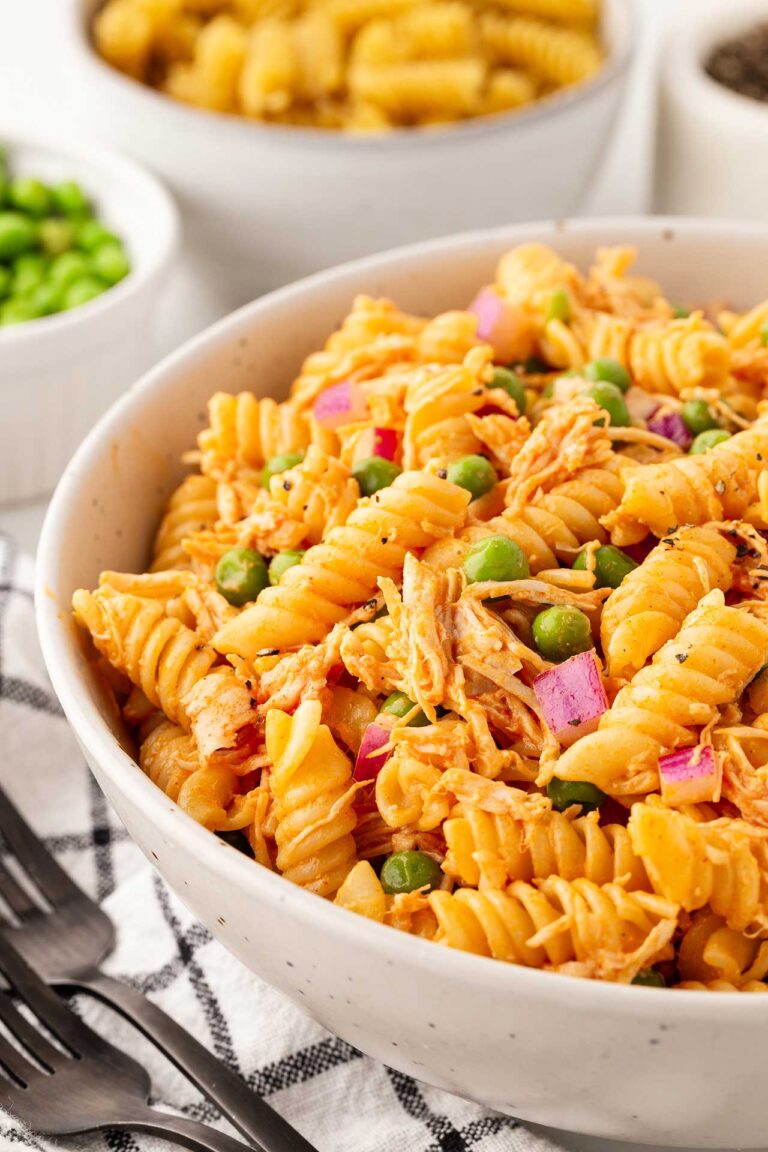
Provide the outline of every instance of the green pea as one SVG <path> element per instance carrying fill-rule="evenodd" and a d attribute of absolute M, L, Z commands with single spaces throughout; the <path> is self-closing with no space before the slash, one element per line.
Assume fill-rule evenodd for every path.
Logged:
<path fill-rule="evenodd" d="M 35 223 L 26 216 L 17 212 L 0 212 L 0 260 L 9 260 L 36 247 L 38 240 L 38 232 Z"/>
<path fill-rule="evenodd" d="M 547 784 L 547 794 L 554 808 L 561 812 L 576 804 L 580 805 L 585 812 L 595 809 L 607 798 L 605 793 L 592 783 L 581 781 L 567 781 L 555 777 Z"/>
<path fill-rule="evenodd" d="M 528 559 L 519 544 L 505 535 L 493 535 L 479 541 L 468 550 L 463 560 L 463 570 L 469 582 L 497 581 L 502 582 L 526 579 L 530 574 Z"/>
<path fill-rule="evenodd" d="M 405 717 L 417 706 L 404 692 L 394 692 L 384 701 L 379 712 L 391 714 L 399 718 Z M 408 723 L 408 727 L 421 727 L 429 725 L 431 721 L 420 708 Z"/>
<path fill-rule="evenodd" d="M 678 319 L 684 319 L 690 317 L 690 311 L 682 306 L 674 306 L 672 310 L 673 318 Z"/>
<path fill-rule="evenodd" d="M 584 378 L 595 382 L 607 382 L 613 384 L 624 393 L 631 387 L 631 377 L 626 368 L 617 359 L 606 357 L 590 360 L 581 371 Z"/>
<path fill-rule="evenodd" d="M 66 216 L 80 216 L 88 212 L 90 208 L 88 199 L 80 185 L 73 181 L 64 181 L 53 186 L 50 190 L 51 196 L 56 210 Z"/>
<path fill-rule="evenodd" d="M 13 265 L 13 273 L 12 290 L 15 295 L 22 296 L 29 294 L 43 282 L 47 273 L 47 259 L 38 253 L 25 253 L 16 258 Z"/>
<path fill-rule="evenodd" d="M 275 456 L 269 459 L 265 464 L 262 471 L 262 483 L 265 488 L 269 488 L 270 482 L 272 477 L 301 464 L 304 458 L 304 453 L 296 452 L 287 452 Z"/>
<path fill-rule="evenodd" d="M 39 179 L 25 177 L 11 180 L 7 190 L 7 197 L 11 205 L 18 210 L 34 217 L 43 217 L 50 213 L 52 206 L 52 200 L 49 190 Z"/>
<path fill-rule="evenodd" d="M 702 454 L 731 438 L 731 433 L 721 428 L 714 428 L 702 432 L 696 436 L 689 449 L 689 454 Z"/>
<path fill-rule="evenodd" d="M 76 234 L 78 247 L 87 252 L 94 252 L 105 243 L 121 243 L 120 238 L 95 219 L 87 219 L 78 226 Z"/>
<path fill-rule="evenodd" d="M 629 425 L 630 421 L 628 409 L 621 390 L 616 385 L 603 380 L 584 391 L 584 395 L 590 398 L 608 413 L 610 418 L 611 427 L 624 427 Z"/>
<path fill-rule="evenodd" d="M 75 280 L 63 291 L 62 306 L 64 310 L 76 308 L 90 302 L 105 292 L 110 287 L 102 278 L 92 275 L 86 275 Z"/>
<path fill-rule="evenodd" d="M 768 346 L 768 320 L 763 322 L 760 328 L 759 334 L 762 345 Z"/>
<path fill-rule="evenodd" d="M 12 273 L 10 268 L 0 265 L 0 301 L 4 300 L 11 292 L 12 282 Z"/>
<path fill-rule="evenodd" d="M 251 548 L 234 548 L 222 554 L 215 568 L 215 581 L 218 590 L 230 604 L 239 607 L 256 599 L 269 583 L 267 567 L 262 556 Z"/>
<path fill-rule="evenodd" d="M 719 425 L 706 402 L 702 400 L 690 400 L 684 403 L 681 412 L 682 419 L 693 436 L 698 436 L 700 433 L 718 428 Z"/>
<path fill-rule="evenodd" d="M 42 220 L 39 226 L 39 238 L 41 246 L 48 255 L 55 256 L 67 251 L 73 246 L 75 238 L 75 231 L 70 220 L 53 217 Z"/>
<path fill-rule="evenodd" d="M 370 497 L 379 491 L 390 486 L 401 473 L 401 469 L 394 462 L 379 456 L 372 456 L 357 462 L 353 467 L 351 474 L 358 484 L 362 496 Z"/>
<path fill-rule="evenodd" d="M 447 479 L 452 483 L 469 491 L 473 499 L 477 499 L 491 490 L 498 481 L 498 477 L 494 468 L 485 457 L 478 455 L 468 455 L 452 463 L 447 471 Z"/>
<path fill-rule="evenodd" d="M 618 588 L 628 574 L 639 565 L 616 546 L 610 545 L 598 547 L 595 553 L 595 588 Z M 573 565 L 573 570 L 587 570 L 587 551 L 583 550 L 578 556 Z"/>
<path fill-rule="evenodd" d="M 653 968 L 645 968 L 640 970 L 631 982 L 634 985 L 654 987 L 666 987 L 666 983 L 664 977 L 657 971 Z"/>
<path fill-rule="evenodd" d="M 59 286 L 47 278 L 30 294 L 30 299 L 41 315 L 49 315 L 62 310 L 63 303 L 62 292 Z"/>
<path fill-rule="evenodd" d="M 89 260 L 84 254 L 74 251 L 67 251 L 53 258 L 49 267 L 49 276 L 52 282 L 58 285 L 62 291 L 79 278 L 90 275 L 91 267 Z"/>
<path fill-rule="evenodd" d="M 0 307 L 0 326 L 6 326 L 25 322 L 36 319 L 41 315 L 32 301 L 27 298 L 12 298 L 5 301 Z"/>
<path fill-rule="evenodd" d="M 495 367 L 492 379 L 489 385 L 490 388 L 500 388 L 507 392 L 515 402 L 519 415 L 524 415 L 527 403 L 524 384 L 520 377 L 510 369 L 502 367 Z"/>
<path fill-rule="evenodd" d="M 546 311 L 546 322 L 557 320 L 567 324 L 571 318 L 572 311 L 571 306 L 570 297 L 566 288 L 560 287 L 555 290 L 549 300 Z"/>
<path fill-rule="evenodd" d="M 413 850 L 394 853 L 385 860 L 381 870 L 380 878 L 383 889 L 388 894 L 408 893 L 424 888 L 432 890 L 440 885 L 443 875 L 440 865 L 430 856 L 420 851 Z"/>
<path fill-rule="evenodd" d="M 123 247 L 119 242 L 108 241 L 98 247 L 92 255 L 92 264 L 94 271 L 112 286 L 127 276 L 130 270 L 130 263 Z"/>
<path fill-rule="evenodd" d="M 277 585 L 284 574 L 288 569 L 301 563 L 305 552 L 301 550 L 286 550 L 275 555 L 270 562 L 268 570 L 269 582 L 272 585 Z"/>
<path fill-rule="evenodd" d="M 533 638 L 537 648 L 544 658 L 553 662 L 560 662 L 575 654 L 589 650 L 592 646 L 592 638 L 590 622 L 586 615 L 577 608 L 566 605 L 555 605 L 544 610 L 535 617 L 532 627 Z"/>

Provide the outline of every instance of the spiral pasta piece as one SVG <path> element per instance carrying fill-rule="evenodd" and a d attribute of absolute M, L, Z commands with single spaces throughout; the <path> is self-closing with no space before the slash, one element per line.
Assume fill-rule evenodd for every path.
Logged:
<path fill-rule="evenodd" d="M 94 592 L 79 590 L 73 594 L 73 607 L 76 618 L 90 633 L 95 647 L 160 709 L 175 723 L 188 731 L 189 719 L 184 704 L 184 697 L 209 671 L 217 658 L 216 651 L 200 641 L 197 634 L 176 619 L 167 617 L 161 603 L 114 591 L 105 585 Z"/>
<path fill-rule="evenodd" d="M 657 652 L 651 664 L 641 669 L 617 695 L 611 707 L 602 715 L 598 730 L 580 739 L 563 753 L 552 770 L 560 779 L 590 781 L 613 796 L 655 790 L 658 786 L 658 756 L 675 748 L 696 743 L 698 730 L 713 721 L 720 707 L 737 699 L 768 658 L 768 624 L 743 609 L 724 605 L 722 593 L 713 590 L 685 621 L 678 635 Z"/>
<path fill-rule="evenodd" d="M 682 983 L 714 986 L 723 982 L 738 989 L 751 987 L 757 980 L 764 981 L 768 971 L 768 941 L 757 939 L 726 925 L 722 917 L 706 909 L 694 914 L 680 941 L 678 952 L 678 969 Z"/>
<path fill-rule="evenodd" d="M 613 542 L 619 545 L 638 542 L 650 531 L 660 538 L 680 524 L 702 525 L 711 520 L 739 519 L 759 497 L 758 481 L 768 462 L 768 421 L 760 419 L 751 428 L 739 433 L 703 454 L 679 457 L 666 462 L 637 469 L 627 474 L 624 494 L 618 508 L 603 518 L 603 525 L 610 531 Z"/>
<path fill-rule="evenodd" d="M 352 804 L 354 796 L 351 765 L 333 739 L 327 726 L 321 723 L 322 708 L 318 701 L 304 701 L 292 716 L 277 709 L 269 710 L 266 725 L 267 752 L 272 763 L 270 786 L 275 799 L 277 867 L 292 882 L 324 896 L 333 896 L 357 861 L 353 835 L 356 819 Z"/>
<path fill-rule="evenodd" d="M 713 587 L 727 592 L 733 580 L 732 567 L 736 558 L 736 548 L 715 526 L 681 528 L 657 545 L 637 568 L 630 572 L 610 595 L 603 608 L 601 620 L 601 642 L 609 676 L 629 678 L 640 669 L 666 642 L 676 635 L 683 621 Z"/>
<path fill-rule="evenodd" d="M 170 721 L 164 720 L 141 742 L 139 761 L 141 768 L 158 787 L 173 801 L 177 801 L 181 787 L 193 772 L 199 768 L 200 764 L 194 740 L 180 727 Z"/>
<path fill-rule="evenodd" d="M 533 886 L 521 881 L 514 882 L 506 891 L 463 888 L 452 894 L 442 891 L 432 892 L 428 899 L 440 925 L 436 940 L 447 946 L 531 967 L 561 968 L 574 962 L 601 978 L 629 982 L 640 968 L 656 959 L 671 939 L 676 926 L 677 906 L 647 892 L 627 892 L 622 886 L 610 883 L 600 886 L 583 877 L 572 882 L 553 876 Z"/>
<path fill-rule="evenodd" d="M 211 398 L 208 408 L 209 427 L 198 435 L 202 473 L 218 479 L 230 479 L 241 469 L 259 469 L 268 458 L 281 453 L 301 451 L 310 443 L 309 424 L 291 400 L 279 403 L 270 398 L 258 399 L 252 393 L 242 392 L 236 395 L 217 393 Z"/>
<path fill-rule="evenodd" d="M 570 881 L 582 876 L 599 885 L 620 880 L 628 890 L 649 887 L 643 864 L 633 849 L 626 827 L 616 824 L 601 826 L 596 812 L 574 819 L 553 809 L 545 817 L 527 824 L 507 814 L 492 814 L 472 805 L 462 805 L 460 813 L 452 815 L 443 825 L 447 851 L 443 867 L 446 874 L 471 887 L 504 889 L 513 880 L 529 881 L 555 875 Z"/>
<path fill-rule="evenodd" d="M 629 367 L 635 382 L 648 391 L 677 394 L 691 387 L 721 388 L 727 379 L 731 360 L 729 342 L 697 313 L 683 319 L 673 320 L 667 323 L 638 328 L 633 335 L 629 347 Z"/>
<path fill-rule="evenodd" d="M 590 35 L 570 29 L 557 27 L 529 17 L 503 17 L 488 13 L 481 23 L 481 34 L 484 44 L 501 63 L 527 67 L 549 84 L 565 85 L 582 81 L 596 72 L 602 63 L 600 49 Z"/>
<path fill-rule="evenodd" d="M 708 905 L 714 913 L 722 917 L 729 928 L 765 938 L 768 934 L 768 832 L 754 828 L 744 820 L 724 818 L 706 822 L 697 821 L 683 813 L 649 801 L 633 805 L 628 826 L 632 846 L 645 865 L 655 892 L 691 912 Z"/>
<path fill-rule="evenodd" d="M 619 506 L 624 489 L 623 470 L 626 465 L 618 456 L 603 467 L 582 469 L 576 476 L 545 493 L 538 495 L 518 513 L 506 512 L 489 520 L 471 524 L 455 537 L 438 540 L 426 549 L 422 559 L 437 568 L 460 567 L 467 549 L 479 540 L 491 535 L 504 535 L 518 543 L 527 556 L 532 573 L 556 568 L 560 559 L 569 565 L 583 545 L 595 540 L 605 544 L 610 537 L 599 521 Z"/>
<path fill-rule="evenodd" d="M 407 552 L 425 547 L 437 537 L 458 527 L 463 521 L 470 493 L 438 477 L 418 472 L 404 472 L 391 485 L 359 503 L 344 525 L 332 529 L 324 542 L 308 550 L 300 564 L 288 570 L 278 586 L 265 589 L 255 603 L 218 631 L 213 641 L 216 650 L 252 658 L 261 650 L 288 648 L 320 640 L 333 625 L 343 619 L 353 605 L 365 602 L 377 589 L 379 577 L 399 578 Z"/>
<path fill-rule="evenodd" d="M 171 496 L 157 532 L 153 546 L 152 572 L 174 569 L 186 569 L 190 567 L 190 559 L 183 546 L 183 540 L 194 532 L 211 528 L 218 518 L 216 495 L 217 487 L 215 480 L 207 476 L 193 474 L 186 477 Z"/>

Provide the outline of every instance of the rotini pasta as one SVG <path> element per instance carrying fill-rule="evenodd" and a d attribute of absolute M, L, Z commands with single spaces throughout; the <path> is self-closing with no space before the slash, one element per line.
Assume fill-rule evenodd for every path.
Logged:
<path fill-rule="evenodd" d="M 237 114 L 270 122 L 360 132 L 449 121 L 510 111 L 566 86 L 585 81 L 600 70 L 604 56 L 599 34 L 597 0 L 489 0 L 481 12 L 467 0 L 237 0 L 224 5 L 201 6 L 197 0 L 108 0 L 92 21 L 96 48 L 113 67 L 184 102 L 221 113 Z"/>
<path fill-rule="evenodd" d="M 443 945 L 529 967 L 599 980 L 728 992 L 765 990 L 768 973 L 768 546 L 768 362 L 761 335 L 766 307 L 723 313 L 719 332 L 698 311 L 682 318 L 653 280 L 631 273 L 634 252 L 623 247 L 601 249 L 586 273 L 542 245 L 528 244 L 505 255 L 472 305 L 430 318 L 407 313 L 387 299 L 361 295 L 321 350 L 306 357 L 285 401 L 217 392 L 190 463 L 198 465 L 169 498 L 147 572 L 104 571 L 95 590 L 74 593 L 74 617 L 91 637 L 95 672 L 137 742 L 139 766 L 171 802 L 264 867 L 379 924 Z M 484 0 L 476 13 L 459 0 L 329 0 L 233 0 L 188 13 L 203 48 L 185 48 L 180 30 L 173 63 L 199 77 L 211 51 L 208 100 L 227 106 L 234 84 L 247 83 L 258 115 L 293 117 L 297 90 L 305 110 L 340 101 L 349 69 L 438 69 L 464 60 L 483 27 L 508 46 L 516 27 L 556 19 L 564 47 L 584 45 L 597 16 L 594 1 Z M 169 0 L 146 0 L 121 60 L 139 76 L 162 35 L 172 39 Z M 127 20 L 135 0 L 113 0 L 103 11 L 103 36 Z M 239 24 L 248 25 L 245 63 L 238 73 Z"/>

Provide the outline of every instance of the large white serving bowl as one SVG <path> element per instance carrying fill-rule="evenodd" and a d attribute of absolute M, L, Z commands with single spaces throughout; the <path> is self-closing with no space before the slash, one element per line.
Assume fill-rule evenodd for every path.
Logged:
<path fill-rule="evenodd" d="M 156 178 L 128 159 L 98 149 L 91 153 L 56 141 L 20 137 L 10 132 L 0 133 L 13 173 L 53 182 L 75 179 L 89 195 L 101 221 L 123 238 L 132 265 L 128 277 L 86 305 L 29 322 L 0 328 L 0 505 L 32 499 L 51 492 L 77 445 L 107 408 L 156 359 L 155 324 L 165 281 L 173 265 L 179 234 L 178 214 L 170 195 Z"/>
<path fill-rule="evenodd" d="M 420 1079 L 522 1118 L 580 1132 L 666 1145 L 751 1148 L 768 1144 L 764 1083 L 768 1046 L 768 996 L 683 992 L 603 984 L 530 970 L 441 948 L 342 910 L 272 874 L 194 823 L 142 774 L 86 661 L 68 609 L 74 588 L 94 585 L 101 569 L 141 570 L 164 499 L 181 475 L 177 461 L 203 423 L 206 398 L 215 389 L 282 395 L 305 354 L 319 346 L 359 292 L 390 295 L 406 309 L 427 313 L 465 305 L 505 250 L 523 241 L 543 241 L 583 264 L 600 244 L 637 244 L 643 271 L 660 277 L 673 300 L 688 304 L 712 298 L 746 306 L 765 295 L 768 229 L 735 224 L 629 218 L 513 227 L 422 244 L 326 272 L 248 305 L 193 340 L 147 375 L 99 424 L 71 462 L 51 504 L 38 555 L 37 616 L 44 654 L 57 693 L 92 769 L 133 837 L 194 914 L 245 964 L 307 1009 L 321 1023 L 364 1051 Z"/>
<path fill-rule="evenodd" d="M 593 79 L 516 113 L 426 131 L 400 130 L 384 136 L 366 137 L 270 125 L 191 108 L 121 75 L 97 56 L 87 34 L 98 0 L 67 0 L 70 89 L 77 100 L 81 129 L 148 164 L 166 180 L 182 206 L 185 224 L 185 254 L 196 260 L 229 310 L 261 293 L 333 264 L 395 245 L 458 231 L 574 213 L 599 164 L 624 89 L 636 37 L 633 0 L 604 0 L 604 33 L 609 60 Z"/>

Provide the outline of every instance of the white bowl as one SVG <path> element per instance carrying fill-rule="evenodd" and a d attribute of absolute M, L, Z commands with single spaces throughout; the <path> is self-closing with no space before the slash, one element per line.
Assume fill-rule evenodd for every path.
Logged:
<path fill-rule="evenodd" d="M 704 215 L 746 219 L 765 219 L 768 215 L 768 106 L 731 90 L 710 77 L 703 69 L 713 48 L 745 32 L 758 23 L 768 21 L 768 0 L 710 0 L 690 7 L 667 34 L 661 70 L 659 116 L 656 208 L 659 212 Z"/>
<path fill-rule="evenodd" d="M 598 166 L 625 85 L 635 37 L 632 0 L 605 0 L 604 32 L 610 58 L 595 78 L 517 113 L 427 131 L 399 130 L 385 136 L 363 138 L 322 131 L 279 127 L 189 108 L 122 75 L 98 58 L 88 39 L 88 25 L 98 0 L 69 0 L 69 68 L 81 126 L 157 170 L 177 196 L 184 214 L 187 244 L 217 288 L 226 310 L 302 275 L 387 247 L 462 230 L 573 213 Z"/>
<path fill-rule="evenodd" d="M 102 413 L 155 360 L 154 325 L 160 290 L 176 249 L 178 232 L 177 212 L 171 198 L 157 180 L 129 161 L 102 151 L 90 155 L 53 143 L 14 138 L 13 134 L 2 133 L 13 172 L 52 181 L 75 179 L 95 202 L 100 219 L 123 238 L 132 264 L 128 277 L 95 300 L 79 308 L 23 324 L 0 328 L 0 504 L 32 498 L 51 491 L 77 445 Z"/>
<path fill-rule="evenodd" d="M 464 305 L 490 276 L 501 253 L 522 241 L 542 241 L 585 264 L 600 244 L 630 243 L 642 250 L 641 268 L 661 279 L 673 300 L 729 299 L 747 306 L 764 294 L 764 269 L 768 260 L 768 229 L 694 221 L 624 219 L 513 227 L 418 245 L 325 273 L 251 304 L 203 333 L 153 370 L 98 424 L 69 466 L 50 506 L 38 557 L 37 613 L 44 654 L 57 693 L 92 769 L 135 840 L 190 909 L 240 960 L 306 1008 L 321 1023 L 372 1056 L 430 1083 L 525 1119 L 579 1132 L 665 1145 L 751 1148 L 768 1144 L 763 1091 L 768 1045 L 768 997 L 682 992 L 604 984 L 544 973 L 441 948 L 342 910 L 268 872 L 194 823 L 149 781 L 120 744 L 114 718 L 84 658 L 68 608 L 73 589 L 93 586 L 101 569 L 141 570 L 164 498 L 180 477 L 178 459 L 200 428 L 205 401 L 214 388 L 281 394 L 307 352 L 319 346 L 358 292 L 390 295 L 406 309 L 427 313 Z"/>

